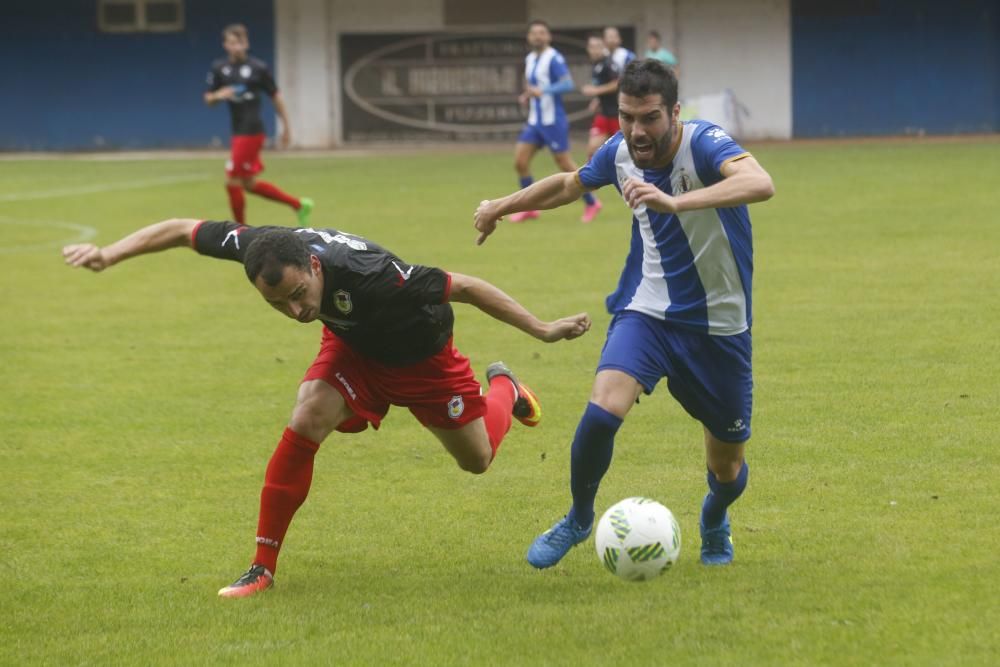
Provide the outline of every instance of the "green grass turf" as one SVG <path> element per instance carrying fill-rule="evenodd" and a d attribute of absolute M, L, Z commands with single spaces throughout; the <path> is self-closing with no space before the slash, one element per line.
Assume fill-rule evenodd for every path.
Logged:
<path fill-rule="evenodd" d="M 601 299 L 614 285 L 629 242 L 628 214 L 611 190 L 596 224 L 579 225 L 579 205 L 543 215 L 541 223 L 504 227 L 483 247 L 475 248 L 470 215 L 480 199 L 509 192 L 516 183 L 507 152 L 308 159 L 268 155 L 267 179 L 317 200 L 314 222 L 369 236 L 414 262 L 479 275 L 503 287 L 544 318 L 588 310 L 596 321 L 592 334 L 577 341 L 545 346 L 464 306 L 457 306 L 457 343 L 480 373 L 494 359 L 505 359 L 542 396 L 546 418 L 537 430 L 514 427 L 493 469 L 479 478 L 463 473 L 404 409 L 393 410 L 381 431 L 329 438 L 318 455 L 312 493 L 289 531 L 275 590 L 252 601 L 221 601 L 214 593 L 244 570 L 251 555 L 262 472 L 292 407 L 298 381 L 316 351 L 320 329 L 287 321 L 266 306 L 233 265 L 179 250 L 134 260 L 98 276 L 62 266 L 58 246 L 88 226 L 103 244 L 166 216 L 227 218 L 220 161 L 0 161 L 0 304 L 0 434 L 1 663 L 96 664 L 413 664 L 995 664 L 1000 656 L 998 469 L 1000 234 L 996 204 L 1000 151 L 995 144 L 764 145 L 754 152 L 775 177 L 777 197 L 752 209 L 755 231 L 755 406 L 750 488 L 732 512 L 738 561 L 730 568 L 708 570 L 698 564 L 697 514 L 705 486 L 700 431 L 662 388 L 633 410 L 619 436 L 615 459 L 598 498 L 598 511 L 627 495 L 651 495 L 674 509 L 685 543 L 677 567 L 651 584 L 627 584 L 604 572 L 589 541 L 551 571 L 535 572 L 523 560 L 528 543 L 568 508 L 568 444 L 585 403 L 607 320 Z M 281 206 L 250 197 L 250 222 L 293 224 L 293 215 Z M 548 174 L 552 163 L 540 154 L 535 171 Z"/>

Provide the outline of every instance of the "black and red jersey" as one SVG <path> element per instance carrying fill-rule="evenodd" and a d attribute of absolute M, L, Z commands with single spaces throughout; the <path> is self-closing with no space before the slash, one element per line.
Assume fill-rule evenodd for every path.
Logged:
<path fill-rule="evenodd" d="M 227 102 L 231 119 L 232 135 L 250 135 L 263 134 L 265 129 L 261 116 L 261 98 L 265 95 L 273 97 L 277 91 L 276 83 L 266 63 L 250 56 L 246 61 L 234 62 L 224 58 L 214 62 L 207 78 L 207 91 L 214 92 L 226 86 L 232 86 L 237 93 Z"/>
<path fill-rule="evenodd" d="M 420 361 L 438 353 L 452 336 L 454 313 L 448 301 L 451 278 L 448 273 L 438 268 L 409 264 L 386 249 L 366 239 L 333 229 L 294 229 L 302 235 L 322 265 L 324 288 L 320 318 L 330 331 L 347 342 L 361 354 L 388 366 L 406 366 Z M 257 235 L 273 227 L 250 227 L 231 222 L 203 222 L 196 229 L 193 237 L 194 247 L 200 254 L 241 262 L 247 249 Z"/>
<path fill-rule="evenodd" d="M 606 84 L 619 79 L 620 73 L 611 56 L 607 56 L 600 61 L 592 64 L 592 81 L 593 85 L 598 86 Z M 618 117 L 618 91 L 611 92 L 598 96 L 599 104 L 599 113 L 605 116 Z"/>

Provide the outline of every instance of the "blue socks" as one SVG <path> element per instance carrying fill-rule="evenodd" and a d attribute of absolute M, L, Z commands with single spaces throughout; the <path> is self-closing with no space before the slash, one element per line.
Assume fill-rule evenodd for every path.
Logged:
<path fill-rule="evenodd" d="M 530 176 L 520 177 L 519 180 L 520 188 L 523 189 L 529 186 L 533 183 L 533 178 L 529 175 Z"/>
<path fill-rule="evenodd" d="M 590 206 L 594 204 L 596 200 L 594 196 L 591 192 L 585 192 L 582 197 L 585 203 L 585 205 Z"/>
<path fill-rule="evenodd" d="M 594 521 L 594 503 L 600 481 L 609 468 L 612 456 L 615 435 L 623 420 L 593 403 L 588 403 L 577 429 L 572 445 L 571 456 L 571 488 L 573 499 L 573 506 L 569 515 L 582 528 L 588 528 Z"/>
<path fill-rule="evenodd" d="M 701 516 L 701 522 L 704 527 L 709 529 L 718 527 L 722 522 L 725 516 L 727 508 L 741 495 L 746 487 L 748 479 L 748 465 L 744 462 L 736 479 L 726 483 L 719 482 L 715 475 L 710 469 L 707 473 L 707 480 L 710 491 L 706 496 L 703 505 Z"/>

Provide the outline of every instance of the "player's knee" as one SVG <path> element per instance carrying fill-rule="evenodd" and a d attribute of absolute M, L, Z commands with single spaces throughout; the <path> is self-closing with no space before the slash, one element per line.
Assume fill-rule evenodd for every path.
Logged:
<path fill-rule="evenodd" d="M 489 468 L 492 461 L 492 452 L 488 448 L 486 452 L 478 452 L 474 455 L 463 457 L 457 460 L 459 467 L 464 471 L 474 474 L 484 474 Z"/>
<path fill-rule="evenodd" d="M 255 184 L 254 179 L 250 178 L 241 179 L 241 184 L 244 190 L 248 191 L 252 191 Z"/>
<path fill-rule="evenodd" d="M 334 415 L 323 409 L 319 402 L 307 399 L 296 404 L 289 423 L 293 431 L 315 442 L 320 443 L 334 430 L 337 425 Z"/>

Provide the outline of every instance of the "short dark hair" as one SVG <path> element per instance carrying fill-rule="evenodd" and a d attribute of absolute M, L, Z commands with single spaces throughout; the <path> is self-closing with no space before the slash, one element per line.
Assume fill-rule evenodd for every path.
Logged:
<path fill-rule="evenodd" d="M 587 36 L 588 41 L 591 39 L 597 39 L 603 41 L 603 37 L 600 31 L 590 31 Z"/>
<path fill-rule="evenodd" d="M 636 59 L 629 63 L 620 79 L 619 86 L 619 92 L 633 97 L 644 97 L 655 94 L 661 95 L 662 102 L 670 111 L 678 101 L 678 82 L 672 69 L 655 59 Z"/>
<path fill-rule="evenodd" d="M 527 27 L 529 31 L 533 26 L 539 25 L 544 27 L 551 32 L 551 29 L 549 25 L 546 21 L 539 19 L 534 20 L 530 21 Z"/>
<path fill-rule="evenodd" d="M 648 34 L 649 36 L 654 38 L 658 40 L 658 41 L 661 40 L 661 36 L 659 32 L 656 30 L 650 30 Z"/>
<path fill-rule="evenodd" d="M 235 23 L 227 25 L 223 30 L 222 33 L 223 40 L 230 34 L 244 41 L 248 41 L 248 31 L 245 25 L 240 23 Z"/>
<path fill-rule="evenodd" d="M 264 231 L 250 243 L 243 260 L 245 271 L 249 281 L 255 284 L 258 277 L 262 277 L 267 285 L 274 287 L 281 282 L 285 268 L 291 266 L 303 270 L 311 270 L 310 261 L 311 253 L 302 235 L 290 229 L 279 228 Z"/>

